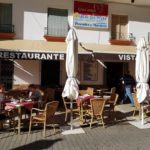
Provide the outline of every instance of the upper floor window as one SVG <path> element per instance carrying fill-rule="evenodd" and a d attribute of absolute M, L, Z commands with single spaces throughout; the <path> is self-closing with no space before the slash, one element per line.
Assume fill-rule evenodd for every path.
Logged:
<path fill-rule="evenodd" d="M 12 24 L 12 4 L 8 4 L 0 3 L 0 32 L 5 32 L 5 33 L 9 32 L 7 33 L 14 32 L 14 28 Z"/>
<path fill-rule="evenodd" d="M 111 27 L 111 39 L 127 39 L 128 37 L 128 32 L 127 28 L 128 22 L 128 16 L 124 15 L 112 15 L 111 22 L 112 20 Z"/>
<path fill-rule="evenodd" d="M 66 36 L 68 32 L 68 10 L 62 9 L 48 8 L 48 18 L 47 33 L 49 36 L 62 37 L 66 37 Z"/>

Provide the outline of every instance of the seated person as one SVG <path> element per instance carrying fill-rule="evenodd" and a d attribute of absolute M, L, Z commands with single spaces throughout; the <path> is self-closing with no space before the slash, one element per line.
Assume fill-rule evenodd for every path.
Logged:
<path fill-rule="evenodd" d="M 40 108 L 40 105 L 42 101 L 42 92 L 41 91 L 36 85 L 32 84 L 30 85 L 29 86 L 29 91 L 28 98 L 31 99 L 35 102 L 34 107 L 36 107 Z"/>
<path fill-rule="evenodd" d="M 36 101 L 41 101 L 42 99 L 42 94 L 40 90 L 38 89 L 36 85 L 32 84 L 30 85 L 29 86 L 29 93 L 28 98 L 33 100 Z"/>

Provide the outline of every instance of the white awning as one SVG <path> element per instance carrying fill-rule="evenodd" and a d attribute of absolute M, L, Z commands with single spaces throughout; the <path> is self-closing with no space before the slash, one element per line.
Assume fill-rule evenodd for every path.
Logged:
<path fill-rule="evenodd" d="M 3 40 L 5 41 L 0 41 L 0 50 L 12 51 L 25 52 L 33 52 L 50 53 L 66 53 L 66 50 L 67 46 L 65 42 L 49 42 L 45 41 L 29 40 Z M 136 46 L 125 46 L 119 45 L 121 46 L 116 45 L 112 45 L 106 44 L 108 45 L 94 44 L 88 44 L 82 43 L 85 48 L 91 50 L 92 50 L 97 53 L 120 54 L 136 54 Z M 86 52 L 79 44 L 79 54 L 86 54 L 89 52 Z"/>

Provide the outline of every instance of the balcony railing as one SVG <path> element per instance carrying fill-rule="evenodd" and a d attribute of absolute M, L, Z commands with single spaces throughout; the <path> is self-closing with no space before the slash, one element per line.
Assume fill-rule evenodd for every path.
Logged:
<path fill-rule="evenodd" d="M 14 33 L 14 25 L 8 24 L 0 24 L 0 32 L 3 33 Z"/>
<path fill-rule="evenodd" d="M 135 38 L 132 33 L 126 34 L 118 32 L 120 33 L 114 32 L 112 32 L 111 35 L 111 37 L 109 41 L 112 45 L 135 45 Z"/>
<path fill-rule="evenodd" d="M 56 42 L 54 41 L 61 42 L 65 42 L 65 38 L 67 37 L 63 36 L 56 36 L 50 35 L 48 34 L 48 30 L 46 26 L 44 29 L 44 38 L 48 41 L 52 41 Z"/>
<path fill-rule="evenodd" d="M 0 24 L 0 40 L 10 39 L 14 39 L 15 38 L 14 25 L 8 24 Z"/>

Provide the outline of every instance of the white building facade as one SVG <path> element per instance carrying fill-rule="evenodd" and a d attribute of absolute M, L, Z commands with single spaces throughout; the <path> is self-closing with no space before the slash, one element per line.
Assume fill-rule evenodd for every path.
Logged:
<path fill-rule="evenodd" d="M 65 44 L 64 40 L 70 27 L 66 28 L 66 24 L 73 24 L 75 17 L 81 15 L 74 9 L 87 9 L 91 5 L 100 6 L 106 14 L 104 23 L 107 27 L 86 27 L 87 23 L 92 24 L 99 19 L 89 19 L 88 17 L 86 24 L 76 26 L 75 25 L 79 42 L 83 44 L 88 49 L 92 49 L 95 53 L 95 57 L 103 61 L 107 67 L 105 70 L 99 63 L 90 61 L 90 55 L 80 47 L 79 50 L 79 70 L 78 77 L 82 85 L 105 85 L 111 87 L 122 74 L 125 70 L 129 69 L 134 76 L 136 45 L 140 37 L 145 37 L 148 44 L 150 41 L 150 7 L 138 6 L 128 4 L 108 3 L 103 3 L 99 0 L 56 0 L 7 0 L 0 0 L 0 7 L 7 9 L 0 12 L 0 28 L 8 23 L 7 19 L 3 19 L 8 8 L 11 15 L 9 24 L 14 25 L 14 30 L 15 36 L 9 45 L 10 39 L 4 37 L 0 34 L 0 38 L 5 41 L 0 41 L 0 51 L 3 56 L 1 56 L 1 66 L 3 65 L 2 60 L 5 61 L 3 53 L 4 51 L 19 52 L 28 52 L 47 53 L 65 54 L 66 47 L 60 47 L 58 46 L 60 42 Z M 27 85 L 31 83 L 37 84 L 43 86 L 63 86 L 66 80 L 65 61 L 65 55 L 64 58 L 56 60 L 52 59 L 38 59 L 38 57 L 31 59 L 16 59 L 16 57 L 12 59 L 8 57 L 9 61 L 13 62 L 13 67 L 11 70 L 12 79 L 10 79 L 11 85 L 13 87 L 23 84 L 23 85 Z M 110 40 L 128 42 L 124 44 L 111 45 Z M 5 79 L 1 69 L 1 82 L 6 83 L 9 77 Z M 54 12 L 58 16 L 64 16 L 61 19 L 55 20 L 57 18 L 52 18 L 53 13 L 50 12 Z M 94 16 L 95 18 L 97 12 L 92 14 L 84 14 L 84 17 Z M 0 33 L 4 33 L 4 28 L 0 29 Z M 83 21 L 80 16 L 78 23 Z M 50 51 L 56 47 L 57 51 Z M 53 42 L 54 48 L 50 47 Z M 57 34 L 52 32 L 58 30 Z M 45 35 L 51 39 L 48 40 Z M 83 5 L 75 5 L 80 3 Z M 104 46 L 102 49 L 100 45 Z M 48 42 L 49 46 L 46 47 Z M 61 12 L 58 10 L 64 10 Z M 66 22 L 63 25 L 62 22 Z M 42 40 L 42 47 L 41 43 Z"/>

